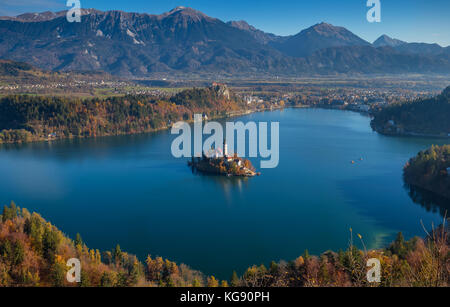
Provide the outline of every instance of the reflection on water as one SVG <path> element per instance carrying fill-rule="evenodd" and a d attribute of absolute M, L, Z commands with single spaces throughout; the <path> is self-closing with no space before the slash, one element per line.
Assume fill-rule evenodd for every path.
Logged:
<path fill-rule="evenodd" d="M 49 141 L 44 141 L 27 143 L 7 144 L 0 144 L 0 148 L 1 152 L 19 154 L 24 157 L 29 156 L 35 158 L 47 158 L 56 159 L 62 162 L 74 159 L 87 158 L 101 159 L 105 155 L 109 155 L 113 150 L 117 153 L 129 151 L 130 147 L 137 151 L 141 150 L 148 146 L 149 142 L 162 138 L 167 138 L 170 136 L 168 131 L 160 131 L 156 132 L 132 135 L 112 136 L 81 138 L 72 138 Z"/>
<path fill-rule="evenodd" d="M 239 177 L 233 176 L 231 177 L 212 174 L 204 173 L 198 171 L 193 167 L 189 167 L 193 175 L 197 177 L 206 183 L 206 181 L 214 183 L 218 188 L 222 190 L 226 201 L 230 204 L 232 202 L 233 196 L 236 196 L 236 194 L 242 195 L 249 183 L 250 178 L 246 177 Z"/>
<path fill-rule="evenodd" d="M 405 183 L 404 186 L 413 202 L 420 205 L 424 208 L 429 212 L 433 212 L 434 213 L 439 212 L 442 217 L 448 216 L 448 212 L 450 208 L 450 200 L 435 193 L 431 192 L 419 187 Z"/>

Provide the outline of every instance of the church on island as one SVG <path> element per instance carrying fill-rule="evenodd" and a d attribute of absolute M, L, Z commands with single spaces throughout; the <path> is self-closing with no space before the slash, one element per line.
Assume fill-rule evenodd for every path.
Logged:
<path fill-rule="evenodd" d="M 205 173 L 229 176 L 235 176 L 250 177 L 259 176 L 260 174 L 255 171 L 255 169 L 249 160 L 238 157 L 237 154 L 230 155 L 228 151 L 226 140 L 224 140 L 223 147 L 223 152 L 220 148 L 216 149 L 211 148 L 207 153 L 203 153 L 201 158 L 194 158 L 187 164 L 197 171 Z"/>

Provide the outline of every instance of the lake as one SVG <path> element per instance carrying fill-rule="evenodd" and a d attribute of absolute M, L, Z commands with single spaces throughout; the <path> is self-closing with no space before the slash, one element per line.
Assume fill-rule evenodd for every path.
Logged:
<path fill-rule="evenodd" d="M 0 203 L 5 204 L 13 200 L 20 206 L 38 212 L 72 238 L 79 232 L 89 247 L 107 251 L 120 244 L 122 250 L 135 254 L 143 261 L 148 253 L 186 264 L 205 273 L 228 279 L 234 269 L 242 274 L 244 269 L 254 264 L 269 264 L 271 260 L 294 260 L 306 249 L 313 255 L 329 250 L 346 249 L 349 241 L 349 228 L 362 235 L 367 248 L 385 247 L 401 231 L 407 238 L 424 235 L 420 220 L 428 227 L 442 223 L 442 217 L 437 208 L 420 206 L 411 200 L 402 180 L 402 168 L 409 158 L 433 144 L 443 144 L 446 140 L 405 137 L 391 137 L 379 135 L 370 129 L 370 119 L 357 113 L 334 110 L 314 109 L 287 109 L 279 111 L 258 113 L 238 118 L 243 121 L 280 121 L 280 165 L 274 169 L 263 169 L 260 178 L 235 178 L 195 175 L 187 165 L 187 159 L 174 159 L 169 151 L 174 137 L 167 131 L 139 135 L 66 140 L 18 145 L 4 145 L 0 147 Z"/>

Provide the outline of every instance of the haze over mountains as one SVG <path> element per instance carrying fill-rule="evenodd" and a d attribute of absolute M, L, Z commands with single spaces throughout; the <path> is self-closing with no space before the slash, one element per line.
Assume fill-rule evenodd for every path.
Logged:
<path fill-rule="evenodd" d="M 68 23 L 64 12 L 29 13 L 13 17 L 0 17 L 0 58 L 30 63 L 44 69 L 55 70 L 100 70 L 121 76 L 142 77 L 161 72 L 180 73 L 261 74 L 301 76 L 321 74 L 345 74 L 362 73 L 366 74 L 433 73 L 450 74 L 450 47 L 444 48 L 436 44 L 409 43 L 383 36 L 371 44 L 344 28 L 325 23 L 317 24 L 293 36 L 283 37 L 263 32 L 242 21 L 223 22 L 190 8 L 178 7 L 169 12 L 158 15 L 112 11 L 104 12 L 92 9 L 84 10 L 81 23 Z"/>

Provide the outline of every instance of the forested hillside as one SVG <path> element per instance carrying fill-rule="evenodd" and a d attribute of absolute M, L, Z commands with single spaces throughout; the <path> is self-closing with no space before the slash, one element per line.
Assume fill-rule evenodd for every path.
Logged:
<path fill-rule="evenodd" d="M 441 94 L 433 98 L 394 104 L 384 108 L 374 114 L 374 118 L 371 123 L 372 127 L 377 131 L 384 134 L 425 135 L 437 135 L 446 137 L 450 135 L 450 87 L 447 87 Z"/>
<path fill-rule="evenodd" d="M 411 158 L 404 168 L 404 178 L 406 183 L 417 186 L 424 189 L 438 194 L 445 197 L 450 201 L 450 172 L 446 169 L 450 169 L 450 145 L 446 145 L 442 146 L 433 146 L 429 149 L 418 153 L 416 157 Z"/>
<path fill-rule="evenodd" d="M 201 286 L 216 287 L 220 286 L 267 287 L 299 287 L 344 286 L 423 286 L 432 287 L 449 285 L 449 241 L 446 227 L 441 227 L 432 232 L 425 240 L 415 238 L 406 242 L 400 232 L 397 238 L 388 248 L 380 250 L 358 250 L 354 244 L 360 243 L 364 246 L 363 237 L 358 234 L 354 237 L 351 229 L 349 249 L 337 253 L 329 251 L 318 257 L 309 255 L 307 251 L 295 261 L 272 263 L 268 269 L 264 265 L 249 267 L 240 278 L 234 271 L 229 281 L 218 281 L 214 276 L 207 277 L 199 272 L 159 257 L 148 256 L 144 263 L 134 256 L 122 251 L 118 245 L 113 250 L 104 252 L 88 248 L 79 235 L 73 241 L 38 214 L 21 209 L 12 202 L 10 206 L 4 206 L 0 221 L 0 286 L 75 286 L 108 287 L 149 286 Z M 367 269 L 366 264 L 369 258 L 379 258 L 382 268 L 380 284 L 368 284 L 366 276 Z M 66 274 L 69 268 L 65 263 L 72 258 L 79 258 L 81 263 L 81 283 L 72 285 L 66 281 Z"/>
<path fill-rule="evenodd" d="M 24 62 L 17 62 L 9 60 L 0 59 L 0 84 L 3 84 L 7 86 L 12 86 L 20 84 L 42 85 L 46 85 L 54 83 L 64 83 L 77 81 L 78 82 L 117 80 L 119 79 L 101 71 L 82 71 L 60 72 L 43 70 Z"/>
<path fill-rule="evenodd" d="M 21 209 L 11 202 L 11 206 L 4 206 L 0 224 L 0 286 L 73 286 L 78 284 L 67 283 L 66 274 L 69 268 L 65 263 L 72 258 L 78 258 L 82 264 L 81 281 L 78 285 L 95 287 L 130 286 L 199 286 L 206 285 L 211 278 L 207 279 L 200 272 L 192 270 L 183 264 L 179 265 L 160 257 L 152 258 L 148 256 L 144 265 L 134 256 L 120 250 L 119 244 L 113 250 L 102 253 L 98 250 L 90 249 L 84 244 L 82 238 L 78 234 L 74 241 L 66 236 L 54 226 L 45 220 L 37 213 L 31 213 L 25 209 Z"/>
<path fill-rule="evenodd" d="M 0 75 L 3 76 L 12 76 L 16 77 L 20 74 L 25 71 L 30 71 L 34 70 L 34 67 L 26 63 L 20 62 L 16 62 L 4 60 L 0 60 Z"/>
<path fill-rule="evenodd" d="M 60 97 L 18 96 L 8 96 L 0 100 L 0 143 L 24 142 L 36 140 L 43 140 L 51 138 L 85 137 L 139 133 L 152 131 L 169 127 L 175 122 L 181 120 L 190 121 L 195 113 L 204 113 L 211 117 L 224 117 L 230 112 L 246 109 L 246 104 L 223 85 L 215 84 L 209 88 L 185 90 L 169 99 L 165 99 L 149 96 L 135 96 L 115 97 L 104 99 L 97 98 L 89 99 L 75 99 Z"/>

